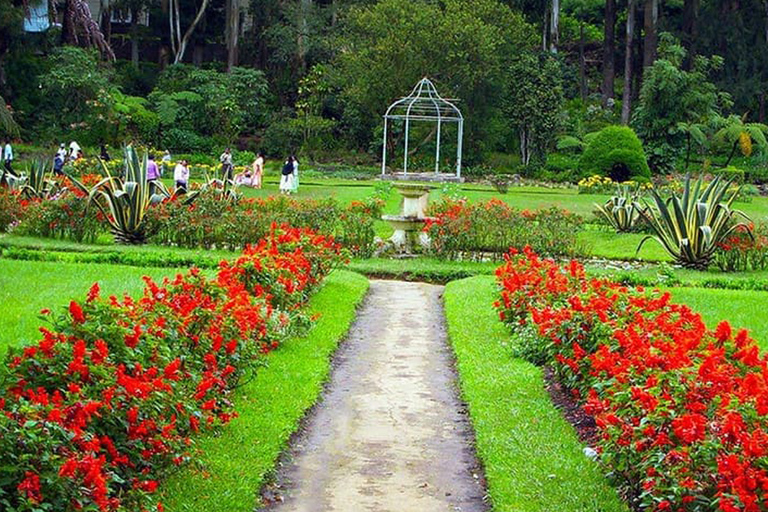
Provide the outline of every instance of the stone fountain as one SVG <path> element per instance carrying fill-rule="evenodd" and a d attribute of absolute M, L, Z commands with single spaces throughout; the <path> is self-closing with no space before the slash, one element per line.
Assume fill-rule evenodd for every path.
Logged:
<path fill-rule="evenodd" d="M 385 215 L 381 218 L 390 224 L 395 231 L 390 240 L 396 251 L 400 253 L 410 254 L 429 245 L 429 237 L 423 231 L 424 226 L 428 219 L 425 214 L 429 198 L 429 192 L 433 187 L 422 183 L 406 182 L 395 182 L 394 187 L 402 197 L 401 215 Z"/>

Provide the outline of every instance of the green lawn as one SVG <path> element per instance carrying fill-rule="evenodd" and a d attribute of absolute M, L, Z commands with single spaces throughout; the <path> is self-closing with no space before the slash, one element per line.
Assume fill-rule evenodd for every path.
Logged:
<path fill-rule="evenodd" d="M 701 313 L 705 321 L 710 328 L 715 328 L 718 322 L 727 319 L 734 328 L 747 328 L 758 343 L 763 351 L 768 350 L 768 316 L 762 311 L 762 307 L 768 304 L 768 292 L 762 291 L 729 290 L 715 289 L 690 288 L 675 288 L 670 290 L 674 301 L 688 305 L 695 311 Z"/>
<path fill-rule="evenodd" d="M 627 512 L 627 508 L 608 484 L 599 467 L 586 457 L 573 429 L 552 404 L 544 388 L 541 369 L 510 355 L 509 334 L 491 306 L 496 294 L 493 278 L 488 275 L 449 283 L 446 289 L 445 302 L 449 335 L 455 351 L 463 399 L 468 403 L 471 419 L 476 432 L 477 451 L 485 469 L 489 493 L 495 512 Z"/>
<path fill-rule="evenodd" d="M 321 290 L 311 300 L 310 309 L 322 315 L 306 338 L 289 340 L 267 358 L 267 366 L 259 371 L 255 379 L 239 390 L 236 403 L 240 417 L 232 421 L 223 431 L 221 436 L 204 438 L 197 446 L 203 450 L 202 465 L 199 469 L 189 468 L 171 477 L 162 487 L 162 498 L 166 511 L 251 512 L 257 505 L 259 490 L 272 474 L 277 459 L 286 446 L 291 435 L 297 428 L 306 411 L 315 403 L 330 372 L 330 358 L 354 319 L 356 309 L 368 288 L 368 281 L 362 276 L 348 272 L 337 271 L 330 276 Z"/>
<path fill-rule="evenodd" d="M 172 276 L 179 270 L 168 268 L 141 268 L 111 265 L 18 261 L 5 259 L 0 259 L 0 302 L 2 309 L 0 316 L 0 354 L 4 355 L 8 347 L 28 343 L 37 339 L 38 329 L 43 323 L 38 314 L 41 309 L 48 308 L 54 311 L 64 309 L 72 299 L 83 300 L 93 282 L 99 282 L 103 295 L 127 293 L 133 295 L 140 294 L 144 284 L 140 277 L 148 275 L 158 280 L 165 276 Z"/>

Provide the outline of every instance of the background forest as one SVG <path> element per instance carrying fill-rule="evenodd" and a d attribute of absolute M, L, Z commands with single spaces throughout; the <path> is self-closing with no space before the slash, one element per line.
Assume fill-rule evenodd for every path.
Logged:
<path fill-rule="evenodd" d="M 211 153 L 226 145 L 280 156 L 293 151 L 313 161 L 371 165 L 381 153 L 382 115 L 392 101 L 407 94 L 421 77 L 430 76 L 445 97 L 456 98 L 467 120 L 464 148 L 469 174 L 492 170 L 557 181 L 576 181 L 594 173 L 588 150 L 600 130 L 611 125 L 628 125 L 635 133 L 617 129 L 602 135 L 604 146 L 625 148 L 609 164 L 629 176 L 644 176 L 648 172 L 661 173 L 696 168 L 725 168 L 747 173 L 754 182 L 766 177 L 766 91 L 768 84 L 768 0 L 188 0 L 6 0 L 0 3 L 0 93 L 5 101 L 1 130 L 7 135 L 39 146 L 76 139 L 89 146 L 135 141 L 176 152 Z M 435 134 L 426 126 L 412 135 L 413 166 L 430 167 Z M 396 154 L 402 134 L 396 127 L 387 143 Z M 633 156 L 636 133 L 642 144 Z"/>

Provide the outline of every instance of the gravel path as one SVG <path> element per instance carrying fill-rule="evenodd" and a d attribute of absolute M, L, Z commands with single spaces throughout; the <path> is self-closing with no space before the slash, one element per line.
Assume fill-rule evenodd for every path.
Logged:
<path fill-rule="evenodd" d="M 321 402 L 309 417 L 305 430 L 294 442 L 274 487 L 264 494 L 276 503 L 264 510 L 283 512 L 445 512 L 449 511 L 480 512 L 488 509 L 483 500 L 485 492 L 472 446 L 472 432 L 463 406 L 457 396 L 451 353 L 446 338 L 440 286 L 392 281 L 372 281 L 369 295 L 345 343 L 336 356 L 334 374 Z"/>

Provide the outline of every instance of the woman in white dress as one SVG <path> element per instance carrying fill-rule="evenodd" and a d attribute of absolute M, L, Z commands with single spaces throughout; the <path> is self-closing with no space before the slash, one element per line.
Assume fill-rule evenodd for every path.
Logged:
<path fill-rule="evenodd" d="M 299 182 L 299 162 L 293 154 L 290 158 L 293 162 L 293 180 L 291 192 L 295 194 L 298 192 Z"/>
<path fill-rule="evenodd" d="M 281 178 L 279 188 L 281 193 L 288 195 L 293 191 L 294 175 L 294 165 L 295 159 L 293 156 L 289 156 L 288 160 L 284 163 L 281 174 Z"/>

